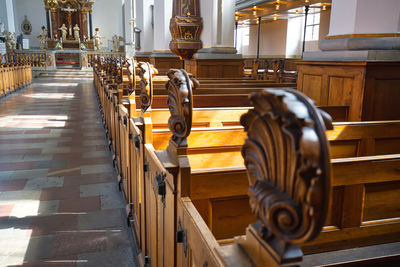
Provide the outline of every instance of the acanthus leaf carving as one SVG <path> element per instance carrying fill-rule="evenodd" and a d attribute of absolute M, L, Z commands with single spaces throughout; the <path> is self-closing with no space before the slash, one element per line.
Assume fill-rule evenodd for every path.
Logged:
<path fill-rule="evenodd" d="M 140 96 L 141 106 L 141 110 L 142 114 L 150 107 L 152 103 L 153 93 L 153 78 L 157 73 L 158 75 L 158 70 L 151 65 L 150 63 L 146 62 L 139 62 L 138 64 L 137 73 L 141 80 L 140 82 L 141 90 Z"/>
<path fill-rule="evenodd" d="M 330 190 L 330 169 L 328 144 L 325 134 L 326 126 L 331 127 L 331 120 L 327 114 L 322 114 L 307 97 L 294 90 L 281 90 L 271 89 L 252 94 L 251 98 L 254 108 L 240 118 L 248 136 L 242 148 L 242 152 L 248 172 L 250 205 L 253 213 L 259 218 L 262 224 L 260 235 L 268 243 L 280 254 L 284 252 L 286 244 L 299 244 L 311 240 L 317 236 L 322 228 L 327 213 Z"/>
<path fill-rule="evenodd" d="M 199 82 L 184 70 L 170 69 L 168 73 L 169 80 L 166 85 L 166 88 L 168 92 L 168 105 L 171 115 L 168 121 L 169 128 L 173 135 L 172 140 L 179 145 L 183 142 L 190 133 L 192 125 L 193 101 L 193 97 L 192 90 L 199 87 Z"/>

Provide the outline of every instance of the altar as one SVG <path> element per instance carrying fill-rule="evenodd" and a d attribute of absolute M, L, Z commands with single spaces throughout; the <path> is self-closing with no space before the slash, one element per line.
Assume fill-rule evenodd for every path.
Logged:
<path fill-rule="evenodd" d="M 79 49 L 83 47 L 89 50 L 93 50 L 94 47 L 92 38 L 93 36 L 91 12 L 94 0 L 45 0 L 46 18 L 47 22 L 48 36 L 47 45 L 48 49 L 58 49 L 62 48 L 67 49 Z"/>

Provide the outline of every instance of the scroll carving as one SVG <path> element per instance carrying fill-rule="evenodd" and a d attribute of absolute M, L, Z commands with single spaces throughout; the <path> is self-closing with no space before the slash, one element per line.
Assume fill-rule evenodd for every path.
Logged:
<path fill-rule="evenodd" d="M 141 80 L 140 82 L 141 90 L 140 96 L 141 106 L 141 111 L 142 115 L 151 105 L 153 96 L 153 78 L 158 72 L 156 68 L 155 68 L 150 64 L 146 62 L 139 62 L 137 70 L 137 74 L 138 74 Z"/>
<path fill-rule="evenodd" d="M 200 12 L 199 1 L 191 0 L 173 0 L 173 13 L 172 17 L 170 21 L 170 30 L 172 38 L 170 43 L 170 47 L 171 51 L 177 55 L 182 59 L 191 59 L 198 50 L 202 48 L 202 43 L 200 39 L 200 35 L 202 30 L 202 24 L 203 22 L 200 16 Z"/>
<path fill-rule="evenodd" d="M 136 89 L 136 71 L 137 65 L 136 61 L 132 58 L 133 59 L 125 59 L 123 65 L 128 75 L 128 80 L 130 81 L 129 86 L 129 90 L 131 93 L 135 91 Z"/>
<path fill-rule="evenodd" d="M 170 69 L 168 73 L 169 80 L 166 85 L 166 88 L 168 92 L 168 105 L 171 115 L 168 122 L 169 128 L 173 135 L 172 140 L 178 145 L 182 143 L 190 133 L 192 125 L 193 99 L 192 90 L 199 86 L 199 82 L 184 70 Z"/>
<path fill-rule="evenodd" d="M 322 229 L 327 213 L 330 191 L 330 169 L 328 144 L 325 134 L 326 128 L 332 128 L 331 120 L 329 115 L 321 113 L 307 97 L 294 90 L 277 90 L 272 89 L 254 93 L 250 98 L 254 108 L 240 118 L 248 136 L 242 149 L 250 185 L 249 190 L 250 204 L 252 211 L 260 220 L 262 225 L 259 230 L 259 234 L 265 242 L 271 246 L 280 257 L 284 255 L 288 244 L 299 244 L 314 239 Z"/>

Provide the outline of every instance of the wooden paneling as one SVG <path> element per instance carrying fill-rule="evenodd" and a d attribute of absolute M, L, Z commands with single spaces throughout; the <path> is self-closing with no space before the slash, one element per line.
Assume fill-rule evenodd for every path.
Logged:
<path fill-rule="evenodd" d="M 367 112 L 364 116 L 364 120 L 392 120 L 400 118 L 400 108 L 398 108 L 398 99 L 400 99 L 400 77 L 396 80 L 377 80 L 371 81 L 370 89 L 374 91 L 367 95 L 372 99 L 367 103 L 371 103 L 369 107 L 366 106 L 365 112 Z"/>
<path fill-rule="evenodd" d="M 357 156 L 358 141 L 355 141 L 352 140 L 348 141 L 331 141 L 330 151 L 331 155 L 331 158 L 338 158 L 353 157 Z"/>
<path fill-rule="evenodd" d="M 333 77 L 329 77 L 328 98 L 327 105 L 332 106 L 330 105 L 337 106 L 347 106 L 351 105 L 352 97 L 353 81 L 351 78 Z"/>
<path fill-rule="evenodd" d="M 347 62 L 297 61 L 298 73 L 298 90 L 304 93 L 316 101 L 316 105 L 341 106 L 349 106 L 349 121 L 392 120 L 400 118 L 400 106 L 397 101 L 400 97 L 400 62 Z"/>
<path fill-rule="evenodd" d="M 344 187 L 336 187 L 332 189 L 331 195 L 330 206 L 329 204 L 328 215 L 325 224 L 327 226 L 339 227 L 341 218 L 343 202 L 343 191 Z"/>
<path fill-rule="evenodd" d="M 363 221 L 367 221 L 400 217 L 400 182 L 396 181 L 397 182 L 391 182 L 379 184 L 370 184 L 366 185 L 365 195 L 364 210 Z"/>
<path fill-rule="evenodd" d="M 305 85 L 302 92 L 315 101 L 316 105 L 326 105 L 327 100 L 322 97 L 322 96 L 326 94 L 326 92 L 324 92 L 320 89 L 322 86 L 322 76 L 305 74 L 303 77 L 304 85 Z"/>
<path fill-rule="evenodd" d="M 208 59 L 193 59 L 189 61 L 185 61 L 185 69 L 196 77 L 199 78 L 243 78 L 243 59 L 214 59 L 216 60 Z"/>
<path fill-rule="evenodd" d="M 375 154 L 379 155 L 388 154 L 396 154 L 400 152 L 400 135 L 399 138 L 395 138 L 377 139 L 375 141 Z"/>
<path fill-rule="evenodd" d="M 361 62 L 324 62 L 302 61 L 297 61 L 298 75 L 298 90 L 304 93 L 316 101 L 316 105 L 324 105 L 333 106 L 344 105 L 349 106 L 349 121 L 361 121 L 361 110 L 363 98 L 364 79 L 365 71 L 365 63 Z"/>
<path fill-rule="evenodd" d="M 158 70 L 159 74 L 161 74 L 165 75 L 168 71 L 169 69 L 173 68 L 177 69 L 181 69 L 182 68 L 182 64 L 181 59 L 180 61 L 178 57 L 150 57 L 150 63 Z"/>
<path fill-rule="evenodd" d="M 216 239 L 224 239 L 231 238 L 237 235 L 244 234 L 246 228 L 249 224 L 258 221 L 251 212 L 249 204 L 249 200 L 247 196 L 242 196 L 244 197 L 240 197 L 225 199 L 211 199 L 212 206 L 212 210 L 211 229 Z"/>

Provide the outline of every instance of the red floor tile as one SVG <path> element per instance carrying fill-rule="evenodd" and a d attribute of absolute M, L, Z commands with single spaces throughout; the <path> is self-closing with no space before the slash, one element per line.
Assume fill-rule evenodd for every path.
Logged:
<path fill-rule="evenodd" d="M 0 131 L 0 135 L 9 135 L 22 134 L 25 132 L 21 130 L 22 131 Z"/>
<path fill-rule="evenodd" d="M 17 179 L 13 180 L 8 180 L 0 181 L 0 192 L 11 191 L 23 190 L 27 181 L 27 179 Z"/>
<path fill-rule="evenodd" d="M 4 150 L 0 149 L 0 154 L 3 155 L 7 155 L 26 154 L 40 154 L 42 153 L 42 149 L 38 148 L 35 148 L 31 149 L 8 149 Z"/>
<path fill-rule="evenodd" d="M 40 130 L 28 130 L 23 133 L 27 134 L 49 134 L 51 131 L 51 129 L 42 129 Z"/>
<path fill-rule="evenodd" d="M 42 190 L 41 196 L 40 199 L 41 201 L 52 200 L 73 199 L 81 197 L 80 196 L 80 190 L 79 186 L 62 186 L 64 187 L 47 188 Z"/>
<path fill-rule="evenodd" d="M 99 211 L 101 208 L 100 198 L 99 196 L 95 196 L 93 197 L 77 198 L 73 199 L 69 199 L 61 200 L 59 204 L 59 211 L 60 213 L 67 212 L 86 212 Z"/>
<path fill-rule="evenodd" d="M 114 181 L 116 179 L 113 173 L 103 173 L 101 174 L 93 174 L 77 176 L 73 176 L 65 177 L 64 180 L 64 186 L 81 185 L 92 184 L 109 182 Z"/>
<path fill-rule="evenodd" d="M 31 218 L 30 227 L 32 230 L 32 236 L 36 236 L 43 235 L 53 234 L 64 231 L 73 231 L 77 230 L 78 224 L 78 214 L 57 214 L 59 215 L 43 216 L 39 216 Z"/>
<path fill-rule="evenodd" d="M 86 253 L 106 250 L 107 246 L 107 241 L 106 232 L 103 230 L 93 230 L 91 231 L 82 231 L 57 233 L 54 237 L 53 242 L 53 256 L 56 257 L 67 255 L 81 254 Z"/>
<path fill-rule="evenodd" d="M 6 163 L 0 163 L 0 170 L 3 171 L 23 170 L 29 170 L 33 169 L 34 165 L 34 162 L 20 162 L 12 163 L 14 162 L 10 162 Z"/>
<path fill-rule="evenodd" d="M 14 206 L 14 204 L 9 204 L 11 205 L 0 205 L 0 217 L 9 217 L 11 213 Z"/>

